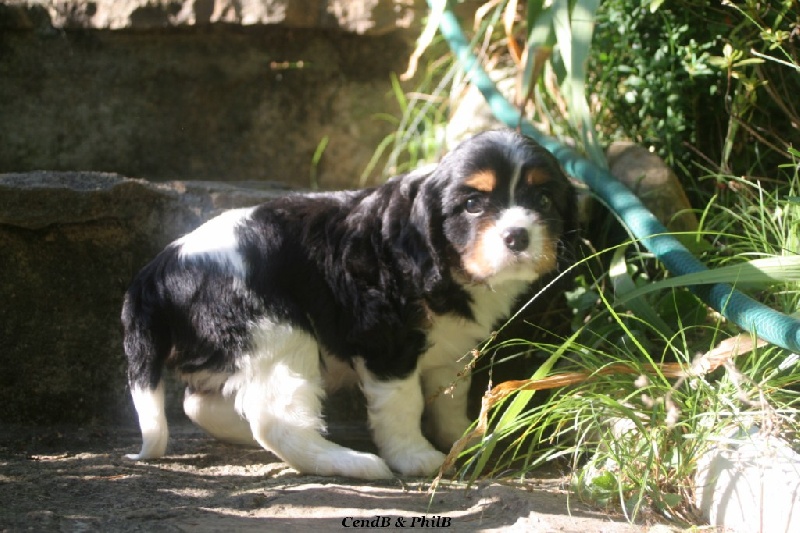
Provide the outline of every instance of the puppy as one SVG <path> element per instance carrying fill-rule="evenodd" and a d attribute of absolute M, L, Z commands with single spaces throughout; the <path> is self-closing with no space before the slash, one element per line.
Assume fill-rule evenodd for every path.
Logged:
<path fill-rule="evenodd" d="M 574 229 L 575 195 L 557 161 L 534 141 L 508 130 L 481 133 L 458 146 L 436 166 L 397 177 L 374 189 L 327 193 L 300 193 L 275 199 L 257 207 L 227 211 L 171 244 L 138 274 L 126 294 L 122 313 L 129 382 L 143 437 L 141 452 L 128 458 L 147 459 L 164 455 L 169 433 L 164 412 L 163 368 L 173 368 L 187 386 L 183 409 L 195 423 L 219 439 L 263 446 L 300 472 L 371 479 L 392 477 L 392 470 L 403 475 L 428 475 L 441 465 L 446 451 L 470 425 L 466 412 L 468 378 L 444 395 L 465 367 L 465 356 L 513 311 L 534 282 L 564 266 L 563 237 Z M 325 393 L 349 380 L 359 383 L 366 398 L 369 424 L 380 455 L 358 452 L 332 443 L 323 436 L 322 399 Z M 423 436 L 421 420 L 425 410 L 433 444 Z"/>

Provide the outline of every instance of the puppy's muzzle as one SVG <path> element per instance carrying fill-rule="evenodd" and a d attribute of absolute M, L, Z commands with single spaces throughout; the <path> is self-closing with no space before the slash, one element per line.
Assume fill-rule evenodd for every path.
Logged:
<path fill-rule="evenodd" d="M 522 227 L 513 227 L 505 229 L 502 233 L 502 238 L 507 248 L 514 253 L 520 253 L 526 250 L 530 243 L 530 238 L 528 230 Z"/>

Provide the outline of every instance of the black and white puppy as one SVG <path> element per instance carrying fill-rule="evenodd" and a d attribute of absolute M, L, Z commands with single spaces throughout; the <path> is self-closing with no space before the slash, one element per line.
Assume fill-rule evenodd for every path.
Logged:
<path fill-rule="evenodd" d="M 380 187 L 358 191 L 285 195 L 257 207 L 227 211 L 171 244 L 137 275 L 126 295 L 122 313 L 130 387 L 144 442 L 136 460 L 163 456 L 169 439 L 164 407 L 163 368 L 173 368 L 187 384 L 184 409 L 195 423 L 221 440 L 262 445 L 300 472 L 366 478 L 431 474 L 445 458 L 422 434 L 421 419 L 425 410 L 432 440 L 441 449 L 448 449 L 470 424 L 466 411 L 467 379 L 450 392 L 442 393 L 465 368 L 465 356 L 509 314 L 532 283 L 562 266 L 562 237 L 574 229 L 575 203 L 573 190 L 556 160 L 534 141 L 508 130 L 482 133 L 462 143 L 434 167 L 393 178 Z M 367 402 L 369 423 L 381 457 L 344 448 L 325 439 L 321 412 L 324 393 L 346 382 L 349 376 L 362 387 Z"/>

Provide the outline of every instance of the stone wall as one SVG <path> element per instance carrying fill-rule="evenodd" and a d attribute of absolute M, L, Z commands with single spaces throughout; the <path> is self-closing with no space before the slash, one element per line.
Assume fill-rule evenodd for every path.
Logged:
<path fill-rule="evenodd" d="M 0 6 L 0 172 L 47 170 L 114 172 L 148 179 L 271 180 L 309 186 L 313 155 L 324 140 L 328 144 L 314 172 L 323 189 L 354 186 L 378 144 L 393 128 L 378 114 L 399 112 L 391 90 L 391 73 L 404 71 L 426 9 L 423 0 L 69 0 L 44 2 L 4 0 Z"/>
<path fill-rule="evenodd" d="M 375 115 L 398 111 L 391 90 L 391 74 L 404 71 L 427 8 L 424 0 L 93 0 L 32 1 L 0 0 L 0 297 L 0 422 L 67 423 L 134 421 L 126 389 L 119 320 L 122 297 L 134 274 L 166 244 L 225 208 L 254 204 L 282 191 L 270 181 L 308 187 L 313 153 L 324 138 L 329 142 L 316 170 L 322 188 L 352 187 L 379 143 L 393 128 Z M 173 389 L 171 409 L 181 404 Z"/>
<path fill-rule="evenodd" d="M 129 409 L 119 317 L 124 293 L 133 276 L 167 243 L 224 209 L 256 204 L 282 191 L 265 183 L 250 187 L 208 182 L 173 182 L 156 184 L 111 174 L 38 172 L 0 175 L 0 359 L 0 421 L 42 423 L 132 420 Z"/>
<path fill-rule="evenodd" d="M 135 417 L 127 390 L 120 320 L 122 298 L 131 280 L 166 244 L 226 209 L 254 205 L 287 191 L 280 185 L 262 182 L 237 183 L 182 181 L 156 183 L 109 174 L 84 172 L 35 172 L 0 175 L 0 406 L 0 423 L 135 423 Z M 557 331 L 568 322 L 558 296 L 542 296 L 531 306 L 524 318 L 537 327 L 520 322 L 505 330 L 503 340 L 543 336 L 543 330 Z M 364 420 L 364 411 L 357 392 L 344 390 L 329 401 L 329 420 L 334 428 Z M 538 361 L 519 358 L 513 367 L 497 365 L 491 373 L 496 382 L 530 375 Z M 181 415 L 181 385 L 172 379 L 168 392 L 168 413 L 171 420 Z M 472 406 L 475 415 L 490 375 L 483 371 L 473 382 Z"/>
<path fill-rule="evenodd" d="M 375 115 L 395 111 L 390 74 L 404 71 L 425 11 L 423 0 L 71 0 L 47 2 L 0 0 L 0 406 L 0 422 L 67 423 L 135 421 L 126 388 L 119 319 L 122 297 L 132 278 L 164 245 L 224 209 L 255 204 L 285 191 L 275 183 L 308 186 L 313 154 L 322 139 L 330 139 L 316 172 L 322 188 L 353 186 L 377 145 L 393 127 Z M 345 418 L 363 412 L 351 395 L 337 399 Z M 170 404 L 172 412 L 181 405 L 174 389 Z M 460 6 L 467 10 L 482 2 L 471 0 Z M 487 383 L 475 382 L 478 398 Z"/>
<path fill-rule="evenodd" d="M 279 25 L 295 28 L 332 29 L 361 34 L 381 34 L 401 29 L 418 30 L 419 22 L 426 9 L 424 0 L 48 0 L 4 0 L 0 5 L 4 6 L 4 21 L 7 26 L 18 28 L 34 28 L 44 26 L 66 29 L 153 29 L 222 23 L 240 25 Z"/>

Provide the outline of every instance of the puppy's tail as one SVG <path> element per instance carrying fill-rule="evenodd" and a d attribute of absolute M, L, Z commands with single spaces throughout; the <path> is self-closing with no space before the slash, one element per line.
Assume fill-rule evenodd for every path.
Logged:
<path fill-rule="evenodd" d="M 128 454 L 128 458 L 137 460 L 155 458 L 163 456 L 166 450 L 169 432 L 165 412 L 164 389 L 162 375 L 164 364 L 171 348 L 169 333 L 165 328 L 166 321 L 158 319 L 158 309 L 163 308 L 156 299 L 159 292 L 145 287 L 148 277 L 143 271 L 126 294 L 121 317 L 124 331 L 124 348 L 128 363 L 128 380 L 141 431 L 143 442 L 140 454 Z"/>

